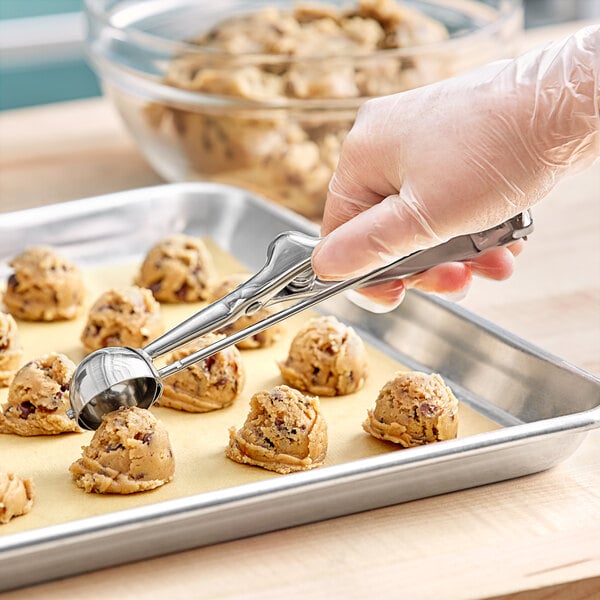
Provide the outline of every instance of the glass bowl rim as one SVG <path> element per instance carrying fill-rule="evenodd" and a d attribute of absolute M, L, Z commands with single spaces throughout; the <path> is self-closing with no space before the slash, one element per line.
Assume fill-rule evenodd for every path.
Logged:
<path fill-rule="evenodd" d="M 118 32 L 134 43 L 160 50 L 188 55 L 201 55 L 215 58 L 238 57 L 243 56 L 245 61 L 274 64 L 280 62 L 300 61 L 305 62 L 353 58 L 367 60 L 371 57 L 390 58 L 414 57 L 416 53 L 423 54 L 436 54 L 454 47 L 469 44 L 481 37 L 486 37 L 494 34 L 505 26 L 507 22 L 522 10 L 522 0 L 501 0 L 501 6 L 496 10 L 480 0 L 468 0 L 469 3 L 479 3 L 482 9 L 488 9 L 497 13 L 497 18 L 474 30 L 437 42 L 417 44 L 400 48 L 384 49 L 365 54 L 358 53 L 341 56 L 337 54 L 325 54 L 298 57 L 294 55 L 269 53 L 250 53 L 236 54 L 180 40 L 172 40 L 133 28 L 115 26 L 110 15 L 105 9 L 110 0 L 84 0 L 84 10 L 88 18 L 94 19 L 108 29 Z M 421 2 L 443 7 L 449 0 L 420 0 Z M 169 0 L 168 6 L 172 7 L 176 3 L 184 5 L 189 4 L 191 0 Z"/>

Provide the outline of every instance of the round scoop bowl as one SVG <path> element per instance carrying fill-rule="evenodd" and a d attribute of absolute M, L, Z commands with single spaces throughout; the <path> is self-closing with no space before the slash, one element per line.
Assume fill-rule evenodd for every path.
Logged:
<path fill-rule="evenodd" d="M 94 430 L 98 428 L 104 415 L 121 407 L 137 406 L 143 408 L 149 408 L 160 395 L 162 388 L 159 375 L 149 356 L 141 350 L 125 347 L 109 347 L 94 352 L 86 357 L 78 366 L 71 381 L 70 390 L 71 415 L 83 429 Z"/>

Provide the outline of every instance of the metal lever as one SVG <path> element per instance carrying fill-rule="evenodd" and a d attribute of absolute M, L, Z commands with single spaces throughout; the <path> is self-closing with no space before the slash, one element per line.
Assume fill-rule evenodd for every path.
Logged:
<path fill-rule="evenodd" d="M 269 246 L 267 263 L 256 275 L 219 301 L 200 312 L 145 348 L 149 356 L 155 356 L 165 347 L 172 348 L 207 332 L 217 330 L 245 314 L 251 314 L 265 307 L 294 300 L 298 302 L 258 322 L 159 370 L 160 377 L 166 377 L 217 352 L 288 318 L 293 315 L 348 289 L 364 287 L 409 276 L 445 262 L 468 260 L 492 248 L 506 245 L 519 239 L 523 239 L 533 231 L 533 223 L 530 213 L 526 211 L 499 225 L 483 232 L 457 237 L 435 247 L 414 253 L 382 266 L 370 272 L 347 280 L 337 281 L 324 281 L 317 279 L 311 267 L 311 256 L 320 239 L 293 232 L 281 233 Z M 219 320 L 207 321 L 213 314 L 214 306 L 220 304 L 231 309 L 230 314 Z M 162 341 L 168 337 L 168 344 Z"/>

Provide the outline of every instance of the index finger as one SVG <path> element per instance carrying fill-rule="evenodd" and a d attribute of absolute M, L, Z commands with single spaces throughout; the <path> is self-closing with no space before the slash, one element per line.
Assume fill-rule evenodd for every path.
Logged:
<path fill-rule="evenodd" d="M 329 185 L 321 229 L 321 234 L 324 236 L 374 205 L 382 201 L 384 197 L 355 181 L 349 176 L 340 176 L 339 169 L 333 174 Z"/>

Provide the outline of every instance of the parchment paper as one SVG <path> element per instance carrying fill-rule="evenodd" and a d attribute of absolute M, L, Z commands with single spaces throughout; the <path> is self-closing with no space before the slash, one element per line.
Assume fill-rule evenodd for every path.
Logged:
<path fill-rule="evenodd" d="M 250 397 L 254 392 L 283 383 L 276 362 L 285 358 L 292 338 L 310 315 L 304 313 L 284 322 L 285 333 L 280 341 L 271 348 L 241 351 L 248 379 L 243 392 L 232 407 L 210 413 L 192 414 L 159 407 L 150 409 L 168 428 L 176 463 L 174 481 L 153 491 L 125 496 L 86 494 L 72 482 L 68 468 L 81 454 L 81 446 L 88 444 L 94 432 L 32 437 L 0 434 L 0 470 L 16 472 L 20 476 L 33 478 L 36 488 L 35 504 L 31 512 L 0 527 L 0 535 L 30 530 L 83 518 L 270 478 L 283 476 L 255 467 L 235 463 L 225 457 L 224 450 L 228 442 L 228 427 L 242 425 L 248 411 Z M 326 465 L 337 464 L 392 451 L 410 452 L 410 449 L 400 450 L 393 444 L 374 439 L 363 431 L 361 425 L 369 408 L 373 406 L 380 388 L 402 365 L 378 350 L 369 346 L 369 375 L 365 388 L 353 395 L 335 398 L 321 398 L 321 409 L 328 424 L 329 444 Z M 76 363 L 84 357 L 79 338 L 87 316 L 87 307 L 79 319 L 70 322 L 40 323 L 17 322 L 20 338 L 25 350 L 24 362 L 52 351 L 63 352 Z M 131 285 L 139 263 L 115 264 L 85 271 L 89 307 L 99 294 L 109 288 Z M 459 415 L 459 437 L 500 428 L 497 424 L 461 403 Z M 170 305 L 163 304 L 161 308 L 167 328 L 172 327 L 201 308 L 202 304 Z M 207 239 L 221 275 L 242 271 L 236 261 Z M 7 391 L 0 388 L 0 404 L 6 403 Z"/>

